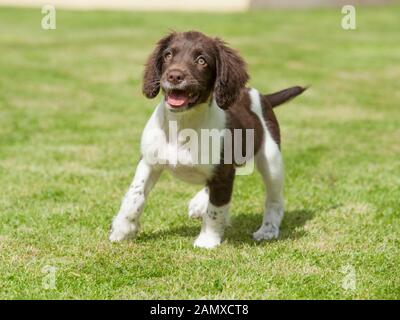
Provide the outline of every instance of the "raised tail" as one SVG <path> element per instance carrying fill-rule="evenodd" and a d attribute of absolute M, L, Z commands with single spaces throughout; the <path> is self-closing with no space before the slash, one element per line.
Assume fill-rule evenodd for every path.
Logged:
<path fill-rule="evenodd" d="M 295 86 L 270 94 L 263 95 L 268 101 L 271 105 L 273 109 L 274 108 L 294 98 L 304 92 L 309 87 L 305 87 Z"/>

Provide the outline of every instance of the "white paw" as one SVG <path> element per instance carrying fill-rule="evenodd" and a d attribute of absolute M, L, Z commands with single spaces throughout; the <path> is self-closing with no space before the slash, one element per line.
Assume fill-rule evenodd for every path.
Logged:
<path fill-rule="evenodd" d="M 254 240 L 258 241 L 265 240 L 272 240 L 278 238 L 279 234 L 279 227 L 277 227 L 271 224 L 272 223 L 266 223 L 268 224 L 263 224 L 257 231 L 253 233 L 253 236 Z"/>
<path fill-rule="evenodd" d="M 217 247 L 221 242 L 221 237 L 216 234 L 202 233 L 200 233 L 200 234 L 194 243 L 194 247 L 204 248 L 211 249 Z"/>
<path fill-rule="evenodd" d="M 195 195 L 191 200 L 188 207 L 189 208 L 188 213 L 189 217 L 193 219 L 201 218 L 206 212 L 208 207 L 209 197 L 208 192 L 206 188 L 204 188 Z"/>
<path fill-rule="evenodd" d="M 135 238 L 138 232 L 139 228 L 139 227 L 138 223 L 136 223 L 132 222 L 125 218 L 121 219 L 117 218 L 113 221 L 109 239 L 112 242 L 117 242 L 121 241 Z"/>

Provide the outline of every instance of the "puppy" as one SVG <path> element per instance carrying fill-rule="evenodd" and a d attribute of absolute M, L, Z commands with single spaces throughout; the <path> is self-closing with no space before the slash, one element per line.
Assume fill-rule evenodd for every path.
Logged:
<path fill-rule="evenodd" d="M 280 150 L 280 132 L 278 123 L 273 111 L 274 107 L 289 100 L 302 93 L 305 89 L 301 87 L 292 87 L 273 94 L 265 95 L 261 94 L 255 89 L 244 87 L 249 79 L 245 63 L 236 51 L 230 48 L 218 38 L 212 38 L 195 31 L 179 33 L 172 33 L 159 40 L 145 67 L 143 85 L 143 93 L 148 98 L 155 98 L 162 90 L 163 96 L 145 127 L 141 141 L 141 158 L 131 185 L 123 200 L 119 211 L 112 223 L 110 241 L 118 241 L 134 238 L 139 231 L 139 220 L 147 197 L 163 170 L 168 170 L 175 176 L 187 182 L 204 186 L 189 203 L 189 217 L 202 219 L 201 231 L 194 243 L 194 247 L 213 248 L 221 243 L 227 222 L 236 168 L 244 163 L 236 160 L 229 161 L 237 149 L 245 162 L 254 157 L 256 167 L 261 174 L 267 190 L 264 215 L 261 226 L 253 235 L 255 241 L 277 239 L 284 211 L 283 182 L 284 178 L 282 157 Z M 185 130 L 199 137 L 205 129 L 223 132 L 216 141 L 225 142 L 229 140 L 228 147 L 218 145 L 217 160 L 215 160 L 215 152 L 210 160 L 210 147 L 202 143 L 200 148 L 195 144 L 188 145 L 186 137 L 177 136 L 171 133 L 171 123 L 180 132 Z M 248 131 L 253 133 L 251 142 L 244 139 Z M 251 152 L 243 157 L 243 148 Z M 210 161 L 199 161 L 199 157 L 205 159 Z M 239 135 L 231 134 L 239 130 Z"/>

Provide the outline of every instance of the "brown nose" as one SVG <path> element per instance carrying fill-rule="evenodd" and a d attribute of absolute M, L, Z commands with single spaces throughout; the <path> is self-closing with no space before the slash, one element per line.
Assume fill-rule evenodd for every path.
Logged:
<path fill-rule="evenodd" d="M 173 84 L 177 84 L 181 83 L 184 79 L 185 77 L 182 71 L 178 70 L 172 70 L 168 72 L 167 77 L 168 81 Z"/>

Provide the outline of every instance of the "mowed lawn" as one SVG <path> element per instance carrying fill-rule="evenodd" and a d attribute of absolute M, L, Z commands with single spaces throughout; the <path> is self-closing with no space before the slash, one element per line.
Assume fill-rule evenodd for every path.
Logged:
<path fill-rule="evenodd" d="M 162 298 L 331 299 L 400 299 L 400 86 L 400 6 L 382 8 L 362 8 L 357 11 L 357 31 L 344 31 L 340 25 L 342 16 L 339 8 L 295 11 L 273 11 L 227 14 L 99 12 L 57 11 L 57 30 L 47 31 L 40 29 L 41 9 L 0 9 L 0 299 L 143 299 Z M 200 222 L 187 218 L 187 203 L 200 187 L 183 183 L 165 173 L 151 194 L 142 217 L 142 231 L 136 241 L 114 244 L 107 241 L 110 223 L 131 180 L 139 157 L 139 139 L 144 126 L 158 100 L 146 100 L 141 93 L 141 77 L 144 63 L 155 42 L 171 28 L 180 31 L 195 29 L 223 38 L 240 51 L 248 63 L 251 76 L 250 85 L 266 93 L 293 85 L 312 85 L 304 95 L 276 110 L 281 125 L 286 173 L 286 211 L 279 240 L 255 244 L 250 235 L 262 222 L 264 191 L 259 174 L 236 177 L 232 208 L 232 226 L 227 230 L 226 239 L 218 249 L 209 251 L 193 248 L 192 243 L 200 229 Z"/>

